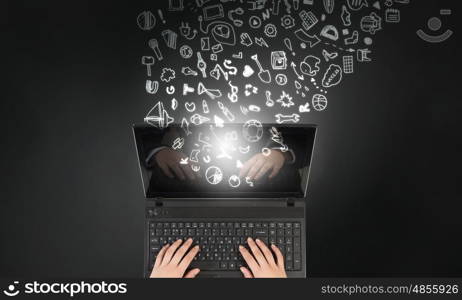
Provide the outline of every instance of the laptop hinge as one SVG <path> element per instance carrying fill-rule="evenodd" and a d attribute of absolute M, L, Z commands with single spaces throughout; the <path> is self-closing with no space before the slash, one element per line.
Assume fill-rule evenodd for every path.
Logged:
<path fill-rule="evenodd" d="M 286 201 L 287 207 L 294 207 L 295 205 L 295 200 L 292 198 L 288 198 Z"/>

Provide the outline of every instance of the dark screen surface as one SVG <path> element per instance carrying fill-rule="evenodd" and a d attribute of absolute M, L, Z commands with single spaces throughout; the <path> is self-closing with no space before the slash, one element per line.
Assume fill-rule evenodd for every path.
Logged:
<path fill-rule="evenodd" d="M 156 1 L 121 3 L 112 1 L 46 2 L 4 1 L 1 10 L 4 79 L 0 104 L 3 128 L 1 154 L 1 218 L 0 277 L 141 277 L 143 264 L 144 200 L 130 124 L 141 122 L 153 102 L 145 94 L 145 67 L 138 63 L 145 50 L 144 35 L 136 28 L 135 17 L 140 11 L 154 7 Z M 323 114 L 311 114 L 310 123 L 318 125 L 315 159 L 312 164 L 307 207 L 307 265 L 309 276 L 462 276 L 461 237 L 460 136 L 460 35 L 457 15 L 444 20 L 444 25 L 457 33 L 443 44 L 427 44 L 416 36 L 416 29 L 425 28 L 429 18 L 455 1 L 413 1 L 407 10 L 403 10 L 401 23 L 382 32 L 374 43 L 374 62 L 364 66 L 330 95 L 331 105 Z"/>
<path fill-rule="evenodd" d="M 137 125 L 133 128 L 136 143 L 144 191 L 147 198 L 200 198 L 270 199 L 305 198 L 307 191 L 309 172 L 309 168 L 312 157 L 316 128 L 308 125 L 303 127 L 267 125 L 260 124 L 252 128 L 244 124 L 231 124 L 218 128 L 210 124 L 196 127 L 186 135 L 180 125 L 172 126 L 168 128 L 161 129 L 148 125 Z M 270 170 L 256 181 L 239 173 L 245 164 L 257 155 L 269 156 L 272 151 L 278 151 L 287 157 L 283 166 L 273 178 L 268 178 L 271 174 Z M 183 180 L 173 173 L 171 178 L 159 167 L 164 163 L 161 158 L 156 158 L 153 154 L 165 149 L 181 155 L 178 159 L 183 162 L 179 167 L 191 169 L 192 179 L 185 176 Z"/>

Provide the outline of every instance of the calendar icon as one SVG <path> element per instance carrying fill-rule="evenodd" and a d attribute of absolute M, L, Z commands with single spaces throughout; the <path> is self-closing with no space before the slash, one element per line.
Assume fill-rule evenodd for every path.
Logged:
<path fill-rule="evenodd" d="M 391 23 L 399 23 L 400 21 L 400 11 L 397 9 L 392 9 L 390 8 L 386 10 L 385 14 L 385 18 L 386 22 Z"/>
<path fill-rule="evenodd" d="M 350 74 L 354 73 L 354 60 L 353 56 L 344 56 L 343 59 L 343 70 L 345 74 Z"/>

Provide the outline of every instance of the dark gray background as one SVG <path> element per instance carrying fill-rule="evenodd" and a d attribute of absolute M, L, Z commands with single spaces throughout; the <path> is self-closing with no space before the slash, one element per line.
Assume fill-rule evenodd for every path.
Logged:
<path fill-rule="evenodd" d="M 143 196 L 130 126 L 145 115 L 150 103 L 144 92 L 144 67 L 138 63 L 145 45 L 134 21 L 140 11 L 154 6 L 155 1 L 139 4 L 119 4 L 112 1 L 46 2 L 5 1 L 0 10 L 2 26 L 2 73 L 7 77 L 3 81 L 1 107 L 3 130 L 1 152 L 1 218 L 0 277 L 140 277 L 143 263 Z M 445 25 L 456 31 L 456 35 L 443 45 L 429 45 L 418 39 L 415 34 L 446 3 L 452 5 L 453 1 L 417 1 L 403 11 L 401 24 L 381 32 L 374 44 L 374 62 L 367 65 L 331 93 L 328 111 L 311 115 L 310 122 L 320 125 L 309 190 L 308 215 L 308 270 L 312 276 L 462 276 L 461 242 L 460 139 L 459 37 L 454 14 Z"/>

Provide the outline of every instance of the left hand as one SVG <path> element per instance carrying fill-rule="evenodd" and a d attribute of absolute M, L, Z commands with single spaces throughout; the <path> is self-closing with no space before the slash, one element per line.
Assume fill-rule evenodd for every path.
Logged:
<path fill-rule="evenodd" d="M 201 271 L 196 268 L 186 272 L 190 264 L 199 251 L 199 246 L 195 246 L 190 249 L 193 241 L 191 238 L 183 243 L 182 240 L 178 240 L 171 245 L 167 244 L 160 251 L 157 256 L 150 278 L 193 278 Z"/>
<path fill-rule="evenodd" d="M 251 180 L 258 180 L 264 176 L 268 171 L 273 170 L 267 178 L 271 179 L 277 175 L 283 166 L 285 161 L 285 155 L 279 150 L 272 149 L 269 155 L 265 155 L 261 153 L 255 155 L 244 164 L 240 171 L 239 176 L 248 178 Z"/>

